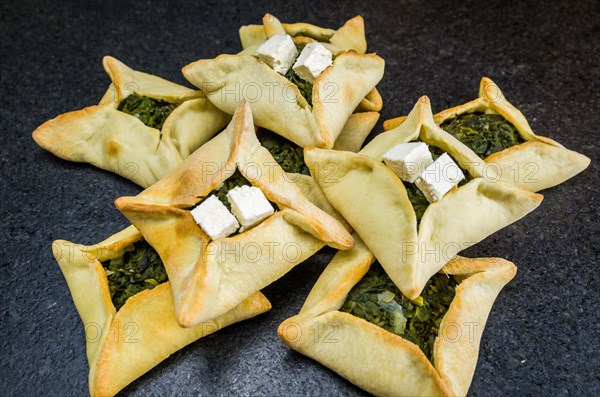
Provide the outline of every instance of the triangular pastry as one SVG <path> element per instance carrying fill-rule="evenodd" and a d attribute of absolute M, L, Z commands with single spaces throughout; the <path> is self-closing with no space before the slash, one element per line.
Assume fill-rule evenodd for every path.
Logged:
<path fill-rule="evenodd" d="M 222 129 L 230 121 L 230 116 L 214 107 L 203 93 L 168 81 L 159 77 L 134 70 L 112 57 L 105 56 L 102 64 L 113 82 L 98 105 L 87 107 L 81 110 L 66 113 L 44 123 L 33 132 L 33 138 L 41 147 L 66 160 L 89 163 L 102 169 L 114 172 L 146 188 L 170 172 L 186 157 Z"/>
<path fill-rule="evenodd" d="M 227 113 L 232 114 L 243 97 L 251 103 L 254 120 L 256 125 L 270 130 L 303 147 L 311 145 L 321 147 L 332 148 L 348 120 L 355 111 L 380 111 L 382 99 L 374 88 L 383 76 L 384 60 L 375 54 L 365 54 L 338 48 L 326 42 L 333 55 L 333 64 L 325 69 L 311 84 L 295 75 L 290 68 L 285 77 L 256 57 L 256 44 L 235 55 L 221 55 L 214 59 L 200 60 L 183 67 L 183 73 L 187 80 L 202 90 L 216 107 Z M 274 17 L 267 15 L 264 20 L 269 29 L 265 29 L 265 38 L 287 34 L 283 25 Z M 305 44 L 296 42 L 296 46 L 300 48 Z"/>
<path fill-rule="evenodd" d="M 457 140 L 443 131 L 434 123 L 428 98 L 422 96 L 405 122 L 397 128 L 378 135 L 358 153 L 312 148 L 305 148 L 305 161 L 330 203 L 344 217 L 373 253 L 398 287 L 410 299 L 417 297 L 431 276 L 439 271 L 456 254 L 524 216 L 537 207 L 543 199 L 541 195 L 528 192 L 497 180 L 497 176 L 478 162 L 478 157 Z M 381 160 L 384 154 L 396 144 L 419 140 L 449 154 L 462 168 L 469 182 L 451 190 L 437 202 L 429 204 L 412 183 L 404 182 Z"/>
<path fill-rule="evenodd" d="M 472 259 L 457 257 L 448 262 L 419 299 L 411 302 L 401 295 L 374 261 L 374 257 L 358 237 L 352 250 L 338 252 L 312 289 L 299 314 L 284 321 L 278 328 L 279 337 L 289 347 L 316 360 L 358 386 L 377 396 L 463 396 L 467 394 L 475 369 L 483 330 L 494 301 L 499 292 L 516 274 L 516 266 L 510 262 L 499 258 L 486 258 Z"/>
<path fill-rule="evenodd" d="M 89 379 L 90 396 L 112 396 L 172 354 L 187 345 L 230 324 L 250 318 L 269 310 L 271 306 L 268 300 L 259 292 L 252 295 L 228 312 L 210 321 L 191 328 L 182 328 L 177 324 L 170 283 L 157 281 L 150 274 L 147 258 L 142 258 L 135 266 L 147 267 L 140 279 L 128 286 L 141 292 L 123 291 L 124 286 L 113 281 L 120 274 L 110 271 L 111 265 L 123 260 L 124 255 L 136 255 L 140 252 L 136 245 L 144 244 L 142 235 L 132 226 L 95 245 L 85 246 L 62 240 L 55 241 L 52 246 L 54 255 L 63 273 L 86 331 L 86 349 L 90 368 Z M 157 256 L 150 248 L 144 254 L 156 260 Z M 139 274 L 121 277 L 127 282 Z M 115 267 L 115 272 L 124 271 Z"/>
<path fill-rule="evenodd" d="M 286 174 L 267 149 L 262 146 L 256 136 L 249 103 L 242 101 L 231 122 L 225 130 L 191 155 L 169 175 L 135 197 L 121 197 L 115 204 L 157 251 L 164 262 L 172 286 L 178 322 L 184 326 L 192 326 L 225 313 L 251 295 L 279 278 L 325 245 L 343 249 L 352 248 L 354 241 L 343 224 L 315 205 L 303 192 L 320 193 L 308 176 Z M 213 239 L 198 226 L 189 210 L 212 197 L 211 193 L 229 184 L 233 174 L 245 178 L 248 184 L 261 190 L 267 199 L 279 209 L 255 227 L 233 236 Z"/>

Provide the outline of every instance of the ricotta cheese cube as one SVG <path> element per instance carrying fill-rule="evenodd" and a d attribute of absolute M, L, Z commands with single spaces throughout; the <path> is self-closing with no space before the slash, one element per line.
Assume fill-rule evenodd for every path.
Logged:
<path fill-rule="evenodd" d="M 430 203 L 440 200 L 444 195 L 465 178 L 464 174 L 460 168 L 448 154 L 444 153 L 439 158 L 423 171 L 415 183 Z"/>
<path fill-rule="evenodd" d="M 383 155 L 383 162 L 401 179 L 407 182 L 414 183 L 422 172 L 433 163 L 433 160 L 427 144 L 423 142 L 410 142 L 395 145 Z"/>
<path fill-rule="evenodd" d="M 306 45 L 297 59 L 293 67 L 294 72 L 301 78 L 311 83 L 314 83 L 315 79 L 328 67 L 332 64 L 332 53 L 320 43 L 316 42 L 311 42 Z"/>
<path fill-rule="evenodd" d="M 205 233 L 213 240 L 231 235 L 233 233 L 239 228 L 239 224 L 234 216 L 220 200 L 214 195 L 207 198 L 197 206 L 191 210 L 191 214 L 196 222 Z"/>
<path fill-rule="evenodd" d="M 255 50 L 259 59 L 269 65 L 275 71 L 283 75 L 287 73 L 294 61 L 298 55 L 298 52 L 292 38 L 288 35 L 275 35 L 270 38 Z"/>
<path fill-rule="evenodd" d="M 246 230 L 258 224 L 274 213 L 274 209 L 260 189 L 255 186 L 240 186 L 230 190 L 227 194 L 227 198 L 234 214 L 240 222 L 245 230 Z"/>

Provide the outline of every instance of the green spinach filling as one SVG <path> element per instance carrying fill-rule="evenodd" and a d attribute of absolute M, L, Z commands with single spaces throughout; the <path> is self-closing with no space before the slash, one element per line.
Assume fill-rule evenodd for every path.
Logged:
<path fill-rule="evenodd" d="M 231 213 L 231 206 L 227 198 L 227 193 L 231 190 L 237 187 L 246 185 L 247 186 L 252 186 L 250 182 L 243 176 L 239 170 L 236 170 L 230 177 L 223 181 L 221 185 L 210 194 L 215 195 L 227 208 Z"/>
<path fill-rule="evenodd" d="M 452 277 L 439 273 L 433 276 L 426 285 L 420 297 L 412 301 L 408 300 L 399 290 L 385 272 L 379 263 L 375 262 L 361 281 L 352 288 L 345 302 L 340 310 L 354 315 L 383 328 L 416 344 L 431 361 L 433 357 L 433 348 L 435 340 L 439 332 L 441 322 L 455 296 L 455 289 L 458 284 Z"/>
<path fill-rule="evenodd" d="M 126 249 L 124 255 L 118 258 L 105 261 L 102 263 L 107 275 L 110 293 L 113 304 L 118 311 L 130 297 L 146 289 L 151 289 L 160 284 L 168 281 L 166 270 L 160 257 L 156 251 L 145 240 L 134 243 Z"/>
<path fill-rule="evenodd" d="M 487 114 L 480 112 L 475 112 L 458 115 L 445 121 L 441 124 L 441 128 L 456 138 L 476 153 L 480 158 L 484 159 L 492 154 L 513 146 L 524 142 L 515 126 L 499 114 Z"/>
<path fill-rule="evenodd" d="M 257 134 L 257 136 L 262 146 L 266 148 L 271 154 L 275 160 L 282 168 L 285 172 L 292 173 L 297 173 L 307 175 L 311 175 L 308 168 L 304 161 L 303 152 L 303 148 L 273 132 L 264 129 L 260 129 Z"/>
<path fill-rule="evenodd" d="M 305 98 L 309 105 L 312 107 L 312 98 L 313 84 L 307 81 L 302 79 L 294 72 L 292 68 L 290 68 L 284 77 L 286 77 L 289 81 L 297 86 L 300 91 L 301 95 Z"/>
<path fill-rule="evenodd" d="M 132 93 L 123 100 L 118 106 L 118 110 L 134 116 L 144 123 L 148 127 L 154 128 L 161 130 L 166 119 L 177 106 L 176 104 L 171 103 L 164 101 L 155 99 L 135 93 Z"/>

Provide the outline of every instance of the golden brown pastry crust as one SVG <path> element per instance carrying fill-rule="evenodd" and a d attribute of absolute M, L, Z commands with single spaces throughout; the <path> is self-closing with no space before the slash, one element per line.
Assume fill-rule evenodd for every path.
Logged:
<path fill-rule="evenodd" d="M 283 342 L 291 348 L 318 361 L 358 386 L 376 395 L 387 396 L 445 396 L 466 395 L 473 376 L 478 356 L 479 346 L 485 323 L 497 294 L 515 276 L 516 268 L 511 262 L 497 258 L 470 259 L 455 257 L 441 271 L 450 275 L 460 275 L 463 280 L 457 288 L 455 297 L 442 321 L 434 346 L 433 365 L 416 345 L 371 323 L 347 313 L 339 311 L 352 287 L 365 275 L 375 258 L 356 235 L 356 244 L 352 250 L 338 253 L 325 270 L 311 291 L 299 314 L 284 321 L 278 328 L 278 333 Z"/>
<path fill-rule="evenodd" d="M 344 152 L 312 148 L 305 148 L 305 161 L 331 204 L 349 223 L 377 258 L 395 283 L 406 296 L 413 299 L 418 296 L 428 279 L 442 268 L 457 253 L 526 215 L 540 204 L 542 197 L 499 181 L 481 163 L 477 164 L 477 156 L 456 139 L 443 131 L 434 123 L 428 98 L 423 96 L 417 103 L 406 121 L 397 128 L 378 135 L 358 153 Z M 471 173 L 473 180 L 461 187 L 454 189 L 437 202 L 430 205 L 425 212 L 418 227 L 415 213 L 403 183 L 381 160 L 384 153 L 396 144 L 410 141 L 417 138 L 439 147 L 450 154 L 460 165 Z"/>
<path fill-rule="evenodd" d="M 114 172 L 144 187 L 148 186 L 167 174 L 188 155 L 222 129 L 230 119 L 229 115 L 217 109 L 202 93 L 149 74 L 133 70 L 114 58 L 107 56 L 103 59 L 104 68 L 111 78 L 112 83 L 98 105 L 63 114 L 43 124 L 33 132 L 33 138 L 40 146 L 65 160 L 90 163 L 102 169 Z M 136 117 L 117 110 L 120 102 L 133 92 L 153 98 L 180 104 L 166 120 L 161 131 L 147 126 Z"/>
<path fill-rule="evenodd" d="M 268 300 L 258 292 L 230 311 L 210 321 L 191 328 L 182 328 L 176 323 L 173 299 L 169 282 L 161 284 L 153 289 L 143 291 L 129 298 L 120 310 L 116 311 L 111 301 L 107 277 L 101 262 L 122 256 L 125 249 L 133 243 L 142 239 L 141 233 L 131 226 L 93 246 L 85 246 L 62 240 L 53 242 L 53 253 L 63 273 L 86 331 L 86 349 L 90 368 L 89 379 L 89 389 L 92 396 L 112 396 L 176 351 L 189 344 L 230 324 L 252 317 L 269 310 L 271 306 Z"/>
<path fill-rule="evenodd" d="M 191 326 L 224 313 L 252 294 L 279 278 L 289 270 L 309 257 L 326 244 L 341 249 L 350 249 L 355 241 L 340 222 L 315 205 L 304 193 L 314 191 L 308 183 L 298 185 L 294 175 L 286 174 L 256 138 L 249 105 L 242 101 L 229 126 L 220 134 L 190 156 L 172 173 L 135 197 L 120 197 L 115 203 L 122 213 L 135 225 L 163 259 L 172 286 L 178 322 L 183 326 Z M 238 169 L 249 182 L 261 189 L 270 201 L 277 204 L 280 210 L 256 227 L 235 236 L 212 241 L 196 224 L 187 208 L 193 207 Z"/>
<path fill-rule="evenodd" d="M 433 116 L 436 123 L 440 126 L 445 120 L 465 113 L 480 112 L 500 114 L 515 126 L 525 143 L 511 147 L 491 155 L 484 160 L 487 164 L 494 164 L 498 169 L 498 174 L 502 181 L 512 184 L 526 190 L 536 192 L 560 184 L 581 172 L 590 164 L 590 159 L 583 155 L 565 148 L 560 144 L 548 138 L 536 135 L 532 130 L 523 114 L 507 100 L 501 90 L 491 79 L 484 77 L 481 81 L 479 91 L 479 97 L 472 101 L 443 111 Z M 407 118 L 398 117 L 384 122 L 384 130 L 390 130 L 396 128 Z"/>

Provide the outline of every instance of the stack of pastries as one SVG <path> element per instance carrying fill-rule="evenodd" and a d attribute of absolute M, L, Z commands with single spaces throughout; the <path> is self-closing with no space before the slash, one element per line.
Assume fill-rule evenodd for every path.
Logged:
<path fill-rule="evenodd" d="M 260 24 L 240 27 L 241 52 L 193 62 L 183 68 L 183 74 L 195 90 L 134 69 L 107 55 L 102 62 L 112 82 L 98 105 L 63 114 L 41 125 L 32 136 L 41 147 L 66 160 L 86 162 L 128 178 L 145 189 L 135 197 L 119 197 L 114 204 L 132 224 L 95 245 L 85 246 L 58 239 L 51 245 L 85 327 L 91 396 L 112 396 L 180 348 L 230 324 L 265 313 L 272 305 L 260 291 L 327 245 L 339 250 L 317 281 L 298 314 L 282 322 L 277 331 L 284 344 L 316 360 L 363 389 L 377 395 L 466 395 L 474 373 L 483 329 L 497 294 L 516 274 L 516 265 L 501 258 L 464 258 L 457 254 L 533 211 L 543 198 L 536 192 L 563 182 L 587 168 L 590 159 L 532 131 L 526 119 L 491 80 L 483 77 L 477 99 L 434 115 L 428 97 L 420 97 L 408 115 L 383 122 L 385 131 L 363 146 L 378 120 L 383 101 L 376 87 L 384 73 L 384 59 L 368 51 L 363 20 L 359 15 L 335 30 L 304 23 L 283 23 L 268 13 Z M 108 337 L 115 330 L 124 338 Z"/>

